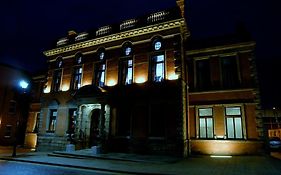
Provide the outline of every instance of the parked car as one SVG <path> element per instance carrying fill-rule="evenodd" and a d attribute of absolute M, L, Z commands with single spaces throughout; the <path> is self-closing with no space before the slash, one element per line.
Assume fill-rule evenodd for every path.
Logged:
<path fill-rule="evenodd" d="M 281 139 L 278 137 L 272 137 L 270 138 L 269 139 L 269 145 L 271 149 L 281 149 Z"/>

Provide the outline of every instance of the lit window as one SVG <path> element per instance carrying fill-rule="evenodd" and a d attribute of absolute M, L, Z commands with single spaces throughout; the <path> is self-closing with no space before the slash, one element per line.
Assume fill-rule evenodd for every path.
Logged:
<path fill-rule="evenodd" d="M 125 50 L 125 55 L 128 56 L 130 55 L 132 50 L 131 47 L 126 47 Z"/>
<path fill-rule="evenodd" d="M 105 73 L 106 65 L 104 64 L 97 64 L 96 68 L 95 79 L 96 77 L 95 85 L 98 86 L 103 87 L 105 84 Z"/>
<path fill-rule="evenodd" d="M 50 110 L 49 124 L 48 128 L 48 132 L 54 132 L 56 127 L 57 115 L 57 110 L 53 109 L 54 110 Z"/>
<path fill-rule="evenodd" d="M 77 60 L 77 64 L 81 64 L 82 61 L 82 57 L 78 57 Z"/>
<path fill-rule="evenodd" d="M 213 130 L 213 115 L 212 108 L 200 108 L 198 112 L 199 114 L 199 137 L 202 138 L 213 138 L 214 135 Z"/>
<path fill-rule="evenodd" d="M 120 75 L 119 79 L 121 84 L 127 85 L 128 84 L 132 84 L 133 80 L 133 60 L 131 59 L 127 59 L 129 60 L 122 60 L 120 63 L 120 72 L 119 76 Z"/>
<path fill-rule="evenodd" d="M 60 68 L 62 67 L 62 60 L 59 60 L 58 63 L 57 67 L 58 65 L 58 68 Z"/>
<path fill-rule="evenodd" d="M 154 48 L 156 51 L 160 50 L 162 45 L 160 41 L 156 41 L 154 44 Z"/>
<path fill-rule="evenodd" d="M 225 110 L 226 122 L 227 138 L 232 139 L 242 139 L 243 137 L 242 125 L 242 121 L 241 108 L 239 107 L 226 107 Z"/>
<path fill-rule="evenodd" d="M 99 57 L 100 60 L 104 60 L 104 57 L 105 53 L 104 52 L 100 52 Z"/>
<path fill-rule="evenodd" d="M 160 82 L 164 80 L 164 76 L 165 64 L 164 65 L 165 60 L 164 55 L 156 55 L 158 56 L 153 56 L 152 58 L 151 71 L 152 81 L 156 82 Z"/>
<path fill-rule="evenodd" d="M 57 92 L 60 90 L 61 81 L 62 75 L 62 69 L 58 69 L 54 71 L 53 80 L 52 87 L 52 91 Z"/>
<path fill-rule="evenodd" d="M 76 90 L 80 88 L 82 84 L 82 66 L 77 66 L 79 67 L 75 67 L 73 72 L 72 87 L 73 90 Z"/>

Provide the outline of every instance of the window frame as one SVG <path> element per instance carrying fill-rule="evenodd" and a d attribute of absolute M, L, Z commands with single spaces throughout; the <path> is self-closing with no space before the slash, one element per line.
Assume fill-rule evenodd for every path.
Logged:
<path fill-rule="evenodd" d="M 49 115 L 48 119 L 49 119 L 48 123 L 48 127 L 46 132 L 49 133 L 55 133 L 57 124 L 58 110 L 56 109 L 50 109 L 49 111 Z M 56 112 L 56 115 L 54 115 L 54 112 Z M 54 125 L 53 123 L 54 120 Z"/>
<path fill-rule="evenodd" d="M 83 65 L 77 65 L 73 67 L 72 78 L 71 85 L 71 89 L 73 90 L 77 90 L 82 87 L 83 70 Z M 81 68 L 81 73 L 80 71 Z M 77 81 L 75 80 L 78 79 Z M 80 87 L 79 85 L 80 83 Z"/>
<path fill-rule="evenodd" d="M 202 139 L 213 139 L 215 138 L 214 123 L 214 114 L 213 107 L 207 106 L 205 107 L 199 107 L 197 108 L 198 124 L 198 131 L 197 138 Z M 212 135 L 210 138 L 208 135 L 208 128 L 207 119 L 211 119 L 212 123 Z M 202 137 L 201 134 L 201 124 L 200 119 L 204 119 L 205 123 L 205 137 Z M 202 115 L 201 117 L 200 113 L 200 109 L 211 109 L 211 115 Z"/>
<path fill-rule="evenodd" d="M 6 126 L 5 124 L 4 137 L 4 138 L 8 139 L 6 138 L 11 138 L 12 137 L 13 129 L 13 125 L 11 125 L 7 124 Z M 9 131 L 8 129 L 9 127 Z M 7 134 L 8 133 L 10 134 Z"/>
<path fill-rule="evenodd" d="M 194 80 L 195 88 L 198 90 L 210 90 L 211 88 L 212 81 L 211 78 L 211 67 L 210 58 L 208 57 L 201 57 L 203 58 L 198 58 L 194 60 Z M 200 62 L 201 61 L 208 61 L 209 73 L 208 82 L 202 83 L 207 85 L 200 86 L 199 88 L 199 83 L 198 79 L 199 81 L 198 66 L 198 62 Z"/>
<path fill-rule="evenodd" d="M 15 115 L 17 111 L 17 102 L 14 100 L 10 100 L 9 103 L 8 113 L 11 115 Z"/>
<path fill-rule="evenodd" d="M 237 106 L 233 105 L 235 106 L 224 106 L 225 125 L 225 134 L 227 139 L 236 140 L 240 140 L 244 139 L 244 138 L 246 134 L 244 130 L 245 129 L 244 124 L 244 120 L 243 113 L 242 109 L 243 110 L 242 106 Z M 236 135 L 236 128 L 237 130 L 236 125 L 235 118 L 240 118 L 241 133 L 241 137 L 238 138 Z M 228 115 L 227 112 L 227 108 L 240 108 L 240 115 L 231 115 L 233 114 Z M 226 119 L 232 119 L 233 127 L 233 136 L 234 134 L 233 138 L 231 137 L 229 137 L 228 124 L 228 120 Z"/>
<path fill-rule="evenodd" d="M 231 54 L 221 55 L 219 56 L 220 64 L 220 69 L 221 85 L 223 89 L 228 89 L 240 87 L 241 83 L 241 76 L 239 64 L 239 56 L 235 53 L 236 54 Z M 227 70 L 227 72 L 232 72 L 234 71 L 230 71 L 229 68 L 224 68 L 223 64 L 223 60 L 227 59 L 231 59 L 230 57 L 235 57 L 235 58 L 231 58 L 233 59 L 235 59 L 234 63 L 235 61 L 236 71 L 235 69 L 236 75 L 235 74 L 235 73 L 231 73 L 231 74 L 235 75 L 235 78 L 238 78 L 234 81 L 238 81 L 233 84 L 234 83 L 229 83 L 229 81 L 232 82 L 232 80 L 227 80 L 227 83 L 225 80 L 225 70 Z M 238 84 L 235 84 L 236 83 Z"/>

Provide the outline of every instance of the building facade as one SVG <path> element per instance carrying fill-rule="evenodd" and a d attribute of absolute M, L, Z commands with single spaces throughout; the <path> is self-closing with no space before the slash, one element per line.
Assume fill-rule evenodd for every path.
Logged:
<path fill-rule="evenodd" d="M 251 154 L 259 152 L 263 149 L 263 144 L 261 141 L 263 133 L 261 116 L 258 115 L 259 103 L 259 92 L 256 79 L 257 77 L 255 66 L 254 52 L 255 46 L 254 42 L 237 41 L 233 42 L 230 40 L 222 44 L 212 45 L 203 47 L 195 48 L 186 51 L 188 59 L 188 72 L 189 78 L 188 82 L 189 88 L 189 120 L 191 144 L 191 149 L 193 153 L 231 155 L 247 154 Z"/>
<path fill-rule="evenodd" d="M 69 139 L 74 140 L 77 149 L 90 147 L 94 145 L 102 145 L 103 150 L 144 153 L 163 153 L 181 155 L 187 155 L 186 121 L 187 115 L 187 87 L 184 60 L 184 44 L 188 34 L 187 27 L 179 7 L 172 9 L 151 14 L 140 18 L 123 21 L 119 26 L 105 26 L 97 29 L 95 33 L 85 33 L 77 34 L 73 31 L 65 38 L 58 41 L 57 48 L 44 52 L 48 60 L 49 68 L 46 87 L 41 98 L 40 127 L 38 135 L 38 149 L 64 149 Z M 71 134 L 75 138 L 68 138 Z"/>
<path fill-rule="evenodd" d="M 253 54 L 255 46 L 254 42 L 240 42 L 196 48 L 187 47 L 193 43 L 188 41 L 189 32 L 184 19 L 184 1 L 176 1 L 178 6 L 175 8 L 147 15 L 137 19 L 131 19 L 124 21 L 118 25 L 110 25 L 101 27 L 91 33 L 77 33 L 70 31 L 67 37 L 58 40 L 56 48 L 44 52 L 49 66 L 46 84 L 40 102 L 41 108 L 39 117 L 38 150 L 64 150 L 67 143 L 74 143 L 77 149 L 82 149 L 101 144 L 103 151 L 132 152 L 147 154 L 167 154 L 185 156 L 189 153 L 214 154 L 247 154 L 259 152 L 262 147 L 259 117 L 256 113 L 259 101 L 258 92 L 256 84 L 256 73 Z"/>

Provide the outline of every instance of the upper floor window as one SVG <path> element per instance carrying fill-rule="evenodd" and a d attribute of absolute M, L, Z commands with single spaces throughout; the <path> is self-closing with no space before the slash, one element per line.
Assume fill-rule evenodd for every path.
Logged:
<path fill-rule="evenodd" d="M 82 65 L 82 55 L 80 54 L 78 55 L 77 55 L 76 59 L 76 63 L 77 65 L 73 68 L 72 79 L 72 83 L 71 87 L 74 91 L 75 90 L 79 89 L 82 85 L 82 71 L 83 71 L 82 67 L 81 63 Z"/>
<path fill-rule="evenodd" d="M 120 59 L 119 66 L 119 83 L 124 85 L 131 84 L 132 84 L 133 80 L 133 64 L 132 51 L 133 53 L 132 47 L 130 42 L 126 42 L 123 46 L 123 58 Z"/>
<path fill-rule="evenodd" d="M 131 47 L 126 47 L 125 50 L 125 55 L 127 56 L 131 55 L 132 49 Z"/>
<path fill-rule="evenodd" d="M 151 71 L 152 81 L 156 82 L 160 82 L 164 80 L 165 70 L 165 57 L 162 53 L 161 55 L 157 55 L 152 57 L 151 64 Z"/>
<path fill-rule="evenodd" d="M 61 81 L 62 75 L 62 69 L 58 69 L 54 71 L 53 80 L 52 87 L 52 91 L 57 92 L 60 90 Z"/>
<path fill-rule="evenodd" d="M 161 49 L 162 45 L 163 44 L 159 41 L 156 41 L 154 44 L 154 48 L 156 51 Z"/>
<path fill-rule="evenodd" d="M 130 59 L 121 60 L 120 63 L 120 75 L 119 79 L 121 84 L 127 85 L 128 84 L 132 84 L 133 80 L 133 59 L 130 58 Z"/>
<path fill-rule="evenodd" d="M 104 60 L 105 53 L 102 51 L 99 53 L 99 58 L 100 60 Z"/>
<path fill-rule="evenodd" d="M 163 50 L 163 46 L 162 42 L 160 38 L 156 38 L 152 43 L 152 47 L 154 52 L 155 52 L 151 59 L 151 65 L 150 63 L 151 71 L 151 80 L 155 82 L 160 82 L 164 80 L 165 76 L 165 57 L 163 53 L 159 51 Z"/>
<path fill-rule="evenodd" d="M 63 62 L 61 57 L 59 57 L 56 62 L 56 70 L 54 70 L 53 76 L 52 87 L 52 91 L 54 92 L 58 92 L 60 90 L 61 82 L 62 74 L 62 70 Z"/>
<path fill-rule="evenodd" d="M 211 82 L 210 69 L 210 63 L 209 59 L 204 59 L 200 60 L 196 60 L 195 64 L 196 74 L 196 88 L 199 90 L 205 90 L 210 89 Z"/>
<path fill-rule="evenodd" d="M 75 66 L 73 71 L 72 88 L 74 90 L 76 90 L 80 88 L 82 84 L 82 66 Z"/>
<path fill-rule="evenodd" d="M 239 75 L 238 71 L 237 60 L 236 56 L 229 56 L 221 58 L 222 77 L 222 83 L 224 88 L 234 88 L 239 86 Z"/>
<path fill-rule="evenodd" d="M 214 134 L 213 123 L 213 113 L 212 108 L 199 108 L 198 112 L 199 120 L 199 137 L 202 138 L 213 138 Z"/>
<path fill-rule="evenodd" d="M 226 130 L 227 138 L 232 139 L 242 139 L 243 137 L 242 124 L 242 120 L 241 107 L 227 107 L 225 108 L 226 126 Z"/>
<path fill-rule="evenodd" d="M 98 63 L 100 64 L 96 64 L 95 69 L 95 85 L 98 86 L 103 87 L 105 84 L 105 76 L 106 64 L 104 63 Z"/>

